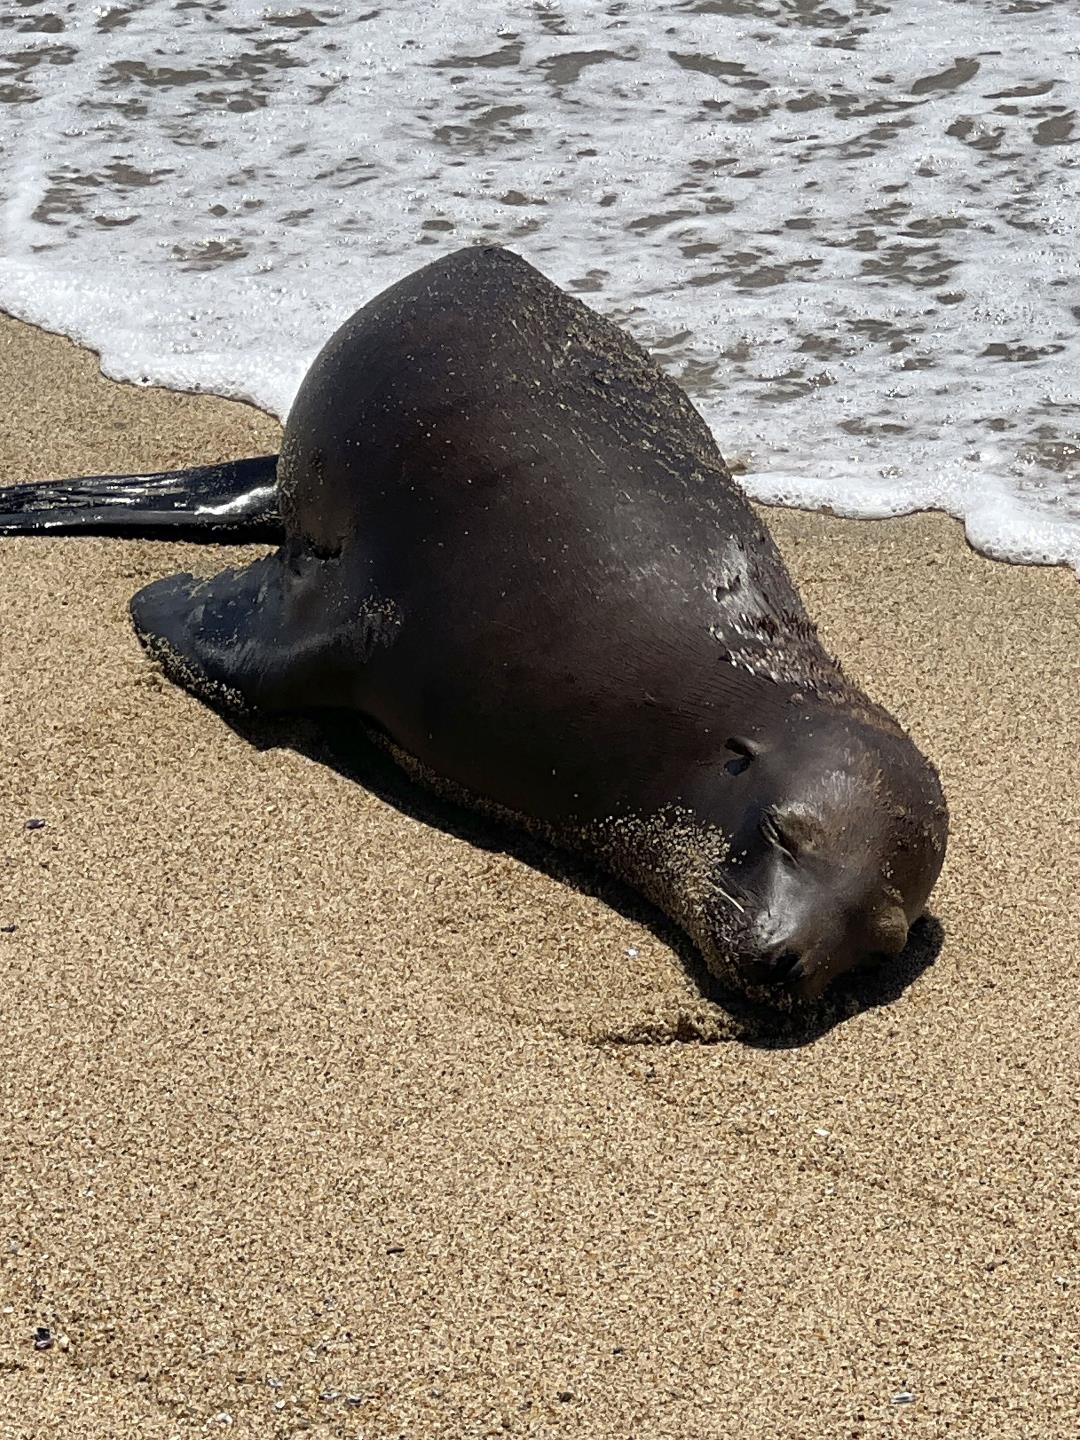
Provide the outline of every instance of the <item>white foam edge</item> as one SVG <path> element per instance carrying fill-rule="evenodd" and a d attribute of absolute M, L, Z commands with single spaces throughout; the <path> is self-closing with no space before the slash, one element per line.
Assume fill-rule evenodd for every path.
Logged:
<path fill-rule="evenodd" d="M 764 504 L 831 513 L 844 518 L 874 520 L 928 512 L 944 513 L 961 522 L 971 548 L 992 559 L 1014 564 L 1067 565 L 1080 577 L 1080 533 L 1074 520 L 1057 521 L 1028 505 L 999 478 L 989 474 L 965 476 L 965 492 L 970 484 L 972 492 L 960 500 L 955 479 L 922 479 L 918 484 L 898 480 L 887 501 L 856 474 L 809 476 L 780 471 L 761 471 L 738 475 L 739 482 L 751 498 Z"/>
<path fill-rule="evenodd" d="M 186 356 L 166 356 L 146 344 L 147 333 L 134 323 L 127 323 L 120 300 L 89 290 L 81 276 L 0 258 L 0 307 L 14 318 L 68 338 L 96 353 L 106 378 L 138 385 L 157 385 L 189 393 L 202 393 L 249 403 L 284 420 L 310 357 L 293 361 L 287 378 L 279 364 L 204 351 Z M 750 472 L 738 478 L 748 495 L 762 503 L 831 513 L 850 519 L 880 519 L 937 510 L 962 522 L 971 547 L 991 558 L 1009 563 L 1070 566 L 1080 579 L 1080 533 L 1074 520 L 1058 521 L 1029 505 L 993 474 L 965 474 L 962 486 L 954 477 L 921 477 L 918 484 L 898 477 L 887 501 L 858 472 L 838 470 L 830 475 L 803 475 L 776 470 Z"/>

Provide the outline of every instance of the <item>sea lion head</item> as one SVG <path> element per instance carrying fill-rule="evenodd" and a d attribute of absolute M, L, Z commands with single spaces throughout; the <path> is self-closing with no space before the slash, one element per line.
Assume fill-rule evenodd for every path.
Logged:
<path fill-rule="evenodd" d="M 871 705 L 861 712 L 831 703 L 808 703 L 800 697 L 801 704 L 788 706 L 781 722 L 727 742 L 723 773 L 728 789 L 731 843 L 714 918 L 729 955 L 724 968 L 746 991 L 773 999 L 816 1000 L 839 975 L 903 951 L 911 924 L 922 912 L 943 862 L 948 816 L 936 771 L 891 718 Z"/>

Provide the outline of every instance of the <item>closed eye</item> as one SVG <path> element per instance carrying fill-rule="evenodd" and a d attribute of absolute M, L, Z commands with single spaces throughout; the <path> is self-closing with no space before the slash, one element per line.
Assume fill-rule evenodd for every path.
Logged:
<path fill-rule="evenodd" d="M 786 832 L 774 810 L 767 810 L 763 813 L 760 823 L 760 828 L 767 841 L 776 848 L 780 850 L 792 861 L 798 861 L 798 844 L 792 836 Z"/>

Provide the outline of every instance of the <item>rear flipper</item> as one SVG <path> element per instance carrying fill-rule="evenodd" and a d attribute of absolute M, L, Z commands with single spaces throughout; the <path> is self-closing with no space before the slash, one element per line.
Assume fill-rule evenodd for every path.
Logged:
<path fill-rule="evenodd" d="M 0 533 L 42 534 L 63 533 L 121 534 L 220 540 L 230 538 L 281 540 L 282 525 L 276 502 L 276 456 L 262 456 L 209 466 L 149 474 L 89 477 L 0 488 Z"/>
<path fill-rule="evenodd" d="M 154 582 L 137 593 L 131 602 L 132 618 L 140 640 L 174 680 L 217 709 L 245 712 L 340 706 L 355 703 L 364 664 L 378 646 L 391 644 L 401 622 L 400 611 L 390 602 L 365 597 L 365 587 L 342 573 L 342 560 L 290 553 L 287 547 L 244 568 L 227 570 L 206 581 L 184 573 Z"/>

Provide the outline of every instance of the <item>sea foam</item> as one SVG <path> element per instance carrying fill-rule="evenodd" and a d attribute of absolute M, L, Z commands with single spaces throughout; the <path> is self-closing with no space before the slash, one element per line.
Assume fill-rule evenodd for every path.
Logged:
<path fill-rule="evenodd" d="M 935 506 L 962 518 L 976 547 L 1007 559 L 1080 564 L 1080 163 L 1075 15 L 1057 0 L 881 0 L 835 8 L 786 0 L 573 4 L 441 0 L 438 5 L 288 8 L 221 0 L 157 0 L 95 7 L 45 0 L 5 18 L 0 62 L 0 304 L 18 316 L 70 334 L 100 351 L 108 375 L 248 398 L 284 417 L 309 361 L 340 320 L 402 274 L 462 243 L 504 242 L 597 308 L 626 324 L 687 386 L 753 496 L 875 517 Z"/>

